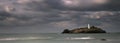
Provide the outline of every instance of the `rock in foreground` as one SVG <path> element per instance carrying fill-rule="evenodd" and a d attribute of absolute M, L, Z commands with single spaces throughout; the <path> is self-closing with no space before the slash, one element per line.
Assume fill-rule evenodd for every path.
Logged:
<path fill-rule="evenodd" d="M 89 27 L 91 28 L 84 27 L 86 28 L 77 28 L 72 30 L 66 29 L 61 33 L 106 33 L 106 31 L 105 31 L 100 28 L 93 26 Z"/>

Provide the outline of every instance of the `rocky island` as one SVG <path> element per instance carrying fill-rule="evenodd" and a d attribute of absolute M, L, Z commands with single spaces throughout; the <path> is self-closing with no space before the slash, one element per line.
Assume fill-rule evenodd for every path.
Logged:
<path fill-rule="evenodd" d="M 102 28 L 100 28 L 93 26 L 89 26 L 88 24 L 88 27 L 80 28 L 76 28 L 71 30 L 67 29 L 63 29 L 65 30 L 61 33 L 106 33 L 106 31 L 101 29 Z"/>

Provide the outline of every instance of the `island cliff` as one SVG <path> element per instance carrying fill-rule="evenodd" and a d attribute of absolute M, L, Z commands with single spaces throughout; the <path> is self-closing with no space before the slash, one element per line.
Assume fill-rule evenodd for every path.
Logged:
<path fill-rule="evenodd" d="M 94 26 L 90 26 L 92 27 L 87 28 L 89 27 L 80 28 L 76 28 L 71 30 L 67 29 L 63 29 L 65 30 L 61 33 L 106 33 L 106 31 L 101 29 L 101 28 L 96 27 Z"/>

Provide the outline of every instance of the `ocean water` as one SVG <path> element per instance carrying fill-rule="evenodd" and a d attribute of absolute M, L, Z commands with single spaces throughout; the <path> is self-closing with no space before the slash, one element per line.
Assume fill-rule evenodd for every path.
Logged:
<path fill-rule="evenodd" d="M 0 43 L 120 43 L 120 33 L 112 33 L 98 34 L 67 34 L 53 33 L 41 33 L 39 34 L 0 34 Z"/>

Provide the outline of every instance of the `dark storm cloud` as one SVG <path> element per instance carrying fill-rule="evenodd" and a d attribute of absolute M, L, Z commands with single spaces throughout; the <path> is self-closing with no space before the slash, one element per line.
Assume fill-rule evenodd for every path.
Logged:
<path fill-rule="evenodd" d="M 69 7 L 72 6 L 72 5 L 69 6 L 69 5 L 67 6 L 67 5 L 63 5 L 63 3 L 61 2 L 61 0 L 46 0 L 45 2 L 49 5 L 49 7 L 53 8 L 53 9 L 58 9 L 58 10 L 76 10 L 76 11 L 119 11 L 120 10 L 120 6 L 119 6 L 120 5 L 119 1 L 120 2 L 119 0 L 108 0 L 109 1 L 103 4 L 100 5 L 94 5 L 94 4 L 93 5 L 89 6 L 89 4 L 86 4 L 86 3 L 83 4 L 81 5 L 78 4 L 78 6 Z M 75 0 L 79 2 L 80 0 Z M 86 5 L 86 7 L 85 6 L 82 6 L 82 5 Z M 74 3 L 74 2 L 73 3 Z M 91 4 L 91 3 L 90 3 Z"/>
<path fill-rule="evenodd" d="M 7 19 L 5 18 L 12 16 L 10 14 L 4 11 L 0 11 L 0 19 L 1 21 L 5 19 Z"/>
<path fill-rule="evenodd" d="M 113 25 L 117 25 L 114 27 L 118 27 L 116 26 L 120 25 L 120 24 L 119 20 L 120 22 L 119 16 L 120 18 L 120 13 L 116 13 L 113 15 L 106 16 L 101 18 L 100 20 L 111 24 Z"/>
<path fill-rule="evenodd" d="M 119 11 L 120 10 L 120 6 L 119 5 L 120 5 L 119 1 L 120 2 L 119 0 L 116 0 L 114 1 L 114 0 L 107 0 L 107 2 L 104 3 L 101 3 L 101 4 L 97 3 L 94 5 L 94 2 L 93 3 L 91 2 L 89 3 L 86 2 L 89 1 L 89 0 L 84 1 L 84 3 L 81 3 L 83 0 L 76 0 L 70 3 L 70 2 L 69 2 L 71 5 L 68 4 L 66 5 L 65 2 L 63 0 L 42 0 L 42 1 L 38 1 L 38 0 L 31 0 L 27 2 L 24 2 L 24 5 L 25 5 L 24 10 L 34 10 L 35 11 L 36 10 L 36 11 L 51 11 L 51 10 L 74 10 L 74 11 Z M 18 3 L 18 4 L 23 4 L 23 3 Z M 73 3 L 73 5 L 71 3 Z M 76 3 L 75 5 L 74 3 Z M 16 3 L 16 2 L 13 2 Z M 70 0 L 71 1 L 71 0 Z M 77 1 L 77 2 L 76 2 Z M 66 2 L 67 3 L 67 2 Z M 81 4 L 80 3 L 81 3 Z M 16 5 L 17 6 L 17 5 Z M 20 6 L 21 7 L 21 6 Z"/>
<path fill-rule="evenodd" d="M 50 5 L 49 5 L 44 1 L 33 1 L 31 2 L 26 4 L 26 6 L 30 8 L 31 9 L 26 8 L 26 10 L 30 10 L 43 11 L 50 11 L 51 10 Z"/>
<path fill-rule="evenodd" d="M 10 14 L 13 16 L 5 16 L 6 18 L 3 18 L 5 19 L 1 21 L 4 21 L 0 23 L 5 23 L 0 25 L 3 27 L 8 27 L 13 26 L 11 27 L 16 26 L 25 26 L 36 25 L 34 24 L 40 25 L 39 27 L 40 29 L 41 25 L 43 30 L 46 26 L 52 27 L 51 28 L 55 27 L 53 28 L 71 28 L 69 29 L 82 26 L 86 26 L 86 24 L 90 23 L 92 25 L 101 26 L 102 27 L 103 25 L 103 29 L 108 28 L 110 24 L 111 28 L 115 27 L 118 28 L 119 28 L 119 24 L 120 26 L 119 21 L 119 15 L 120 13 L 118 12 L 110 12 L 106 11 L 94 12 L 85 12 L 71 11 L 61 11 L 63 12 L 54 13 L 50 13 L 48 14 L 44 13 L 43 15 L 39 14 L 33 14 L 35 15 L 31 14 L 33 15 L 28 14 L 30 15 L 25 14 L 21 15 L 17 14 Z M 3 16 L 4 17 L 4 14 Z M 107 24 L 109 25 L 106 25 Z"/>
<path fill-rule="evenodd" d="M 115 11 L 119 11 L 120 9 L 120 5 L 119 7 L 120 3 L 119 4 L 120 0 L 110 0 L 110 1 L 105 7 L 106 10 Z"/>
<path fill-rule="evenodd" d="M 28 0 L 28 1 L 24 1 L 22 0 L 20 1 L 20 0 L 17 1 L 8 1 L 8 2 L 6 1 L 9 5 L 15 6 L 15 8 L 17 8 L 17 9 L 21 7 L 21 8 L 24 8 L 24 10 L 51 11 L 51 10 L 74 10 L 74 11 L 119 11 L 120 10 L 120 6 L 119 5 L 120 5 L 120 3 L 119 3 L 120 1 L 119 0 L 107 0 L 108 1 L 102 4 L 102 3 L 101 4 L 98 4 L 98 3 L 95 6 L 91 1 L 90 3 L 87 3 L 87 1 L 89 1 L 89 0 L 83 1 L 83 0 L 76 0 L 72 2 L 72 1 L 70 0 L 71 1 L 71 3 L 69 2 L 71 5 L 68 4 L 66 5 L 65 2 L 63 0 L 42 0 L 41 2 L 40 0 Z M 80 4 L 79 2 L 85 2 Z M 71 3 L 73 3 L 73 5 Z M 76 3 L 75 5 L 74 3 Z M 68 3 L 66 2 L 66 3 Z M 5 5 L 7 5 L 5 4 Z M 17 7 L 19 7 L 17 8 Z M 77 1 L 77 2 L 76 1 Z M 11 4 L 10 3 L 11 3 Z M 12 5 L 13 4 L 13 5 Z"/>
<path fill-rule="evenodd" d="M 79 5 L 79 1 L 79 0 L 74 1 L 76 2 L 76 3 L 72 5 L 67 4 L 68 5 L 64 5 L 62 1 L 61 3 L 61 0 L 25 0 L 27 1 L 23 0 L 15 0 L 17 1 L 11 0 L 13 1 L 5 1 L 0 3 L 0 25 L 1 29 L 3 27 L 20 27 L 20 29 L 19 30 L 23 30 L 27 28 L 27 30 L 29 30 L 35 32 L 39 32 L 38 30 L 42 31 L 43 32 L 42 30 L 47 31 L 51 30 L 51 32 L 54 30 L 57 31 L 58 31 L 65 28 L 70 28 L 68 29 L 79 27 L 86 26 L 89 22 L 89 24 L 94 25 L 101 27 L 106 30 L 112 30 L 112 28 L 116 28 L 115 31 L 120 29 L 117 28 L 120 28 L 119 26 L 120 24 L 120 18 L 119 20 L 120 15 L 118 14 L 120 14 L 119 10 L 120 10 L 119 6 L 118 6 L 120 3 L 118 3 L 119 1 L 110 0 L 110 2 L 100 5 L 92 5 L 91 3 L 89 7 L 88 5 L 90 4 L 85 4 L 85 6 L 83 6 L 84 4 L 83 5 Z M 11 31 L 15 30 L 17 30 L 17 31 L 14 32 L 17 32 L 18 30 L 16 29 L 14 29 Z M 69 3 L 71 4 L 71 2 Z M 78 5 L 76 5 L 77 3 Z M 50 29 L 54 29 L 52 30 Z M 5 29 L 4 31 L 6 31 Z M 24 32 L 26 32 L 25 30 Z M 14 9 L 16 10 L 13 10 Z M 24 29 L 21 29 L 22 28 Z"/>

